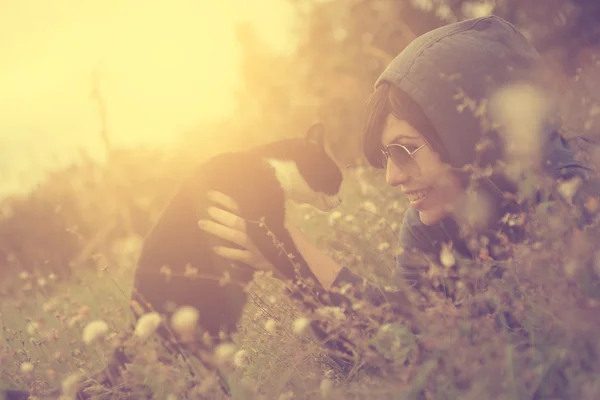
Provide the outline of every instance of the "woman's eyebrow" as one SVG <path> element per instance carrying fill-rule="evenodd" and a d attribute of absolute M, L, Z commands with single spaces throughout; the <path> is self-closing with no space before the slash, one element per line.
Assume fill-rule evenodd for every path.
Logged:
<path fill-rule="evenodd" d="M 404 139 L 405 140 L 411 140 L 418 139 L 418 138 L 414 136 L 404 135 L 398 135 L 394 137 L 394 138 L 390 143 L 390 144 L 395 143 L 395 144 L 399 144 L 400 141 Z"/>

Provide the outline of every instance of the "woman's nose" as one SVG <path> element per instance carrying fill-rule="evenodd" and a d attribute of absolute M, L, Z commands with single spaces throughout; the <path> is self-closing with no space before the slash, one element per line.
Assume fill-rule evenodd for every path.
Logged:
<path fill-rule="evenodd" d="M 395 163 L 388 159 L 386 170 L 386 183 L 393 187 L 401 185 L 407 183 L 410 179 L 410 175 L 407 170 L 407 168 L 399 168 Z"/>

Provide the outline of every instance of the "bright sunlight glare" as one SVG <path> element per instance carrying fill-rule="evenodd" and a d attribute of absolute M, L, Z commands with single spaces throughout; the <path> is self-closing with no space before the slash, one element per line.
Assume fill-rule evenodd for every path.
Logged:
<path fill-rule="evenodd" d="M 14 190 L 25 181 L 37 178 L 46 167 L 67 164 L 83 147 L 94 155 L 101 149 L 98 105 L 91 96 L 94 79 L 106 103 L 108 128 L 111 140 L 117 145 L 170 145 L 185 130 L 192 129 L 205 121 L 217 120 L 230 114 L 233 107 L 233 92 L 240 79 L 239 47 L 235 38 L 235 24 L 246 21 L 254 24 L 260 37 L 276 50 L 285 50 L 290 44 L 292 15 L 285 0 L 174 0 L 169 2 L 157 0 L 63 0 L 51 1 L 29 0 L 5 0 L 0 3 L 0 115 L 0 194 Z"/>

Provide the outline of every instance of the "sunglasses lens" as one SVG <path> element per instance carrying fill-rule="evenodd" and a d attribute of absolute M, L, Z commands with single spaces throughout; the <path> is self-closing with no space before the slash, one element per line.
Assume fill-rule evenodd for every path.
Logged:
<path fill-rule="evenodd" d="M 411 164 L 412 159 L 410 155 L 403 147 L 397 146 L 389 146 L 388 149 L 390 156 L 395 164 L 400 167 L 405 166 Z"/>

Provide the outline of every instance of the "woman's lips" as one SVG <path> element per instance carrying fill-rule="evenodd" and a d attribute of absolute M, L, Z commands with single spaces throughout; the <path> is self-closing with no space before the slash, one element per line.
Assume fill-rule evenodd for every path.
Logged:
<path fill-rule="evenodd" d="M 426 190 L 422 190 L 414 192 L 408 193 L 407 196 L 408 200 L 412 203 L 420 202 L 423 199 L 431 192 L 431 189 L 424 189 Z"/>

